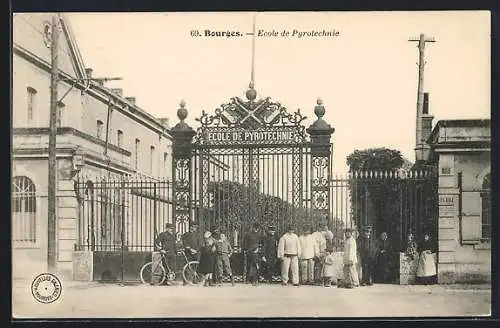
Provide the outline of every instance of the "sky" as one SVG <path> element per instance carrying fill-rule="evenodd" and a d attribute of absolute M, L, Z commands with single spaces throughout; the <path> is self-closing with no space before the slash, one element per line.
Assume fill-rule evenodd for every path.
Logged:
<path fill-rule="evenodd" d="M 424 91 L 430 93 L 429 109 L 435 120 L 490 118 L 490 13 L 485 11 L 436 11 L 432 12 L 317 12 L 299 13 L 259 12 L 255 17 L 257 31 L 277 32 L 279 36 L 256 36 L 254 58 L 255 88 L 259 95 L 280 102 L 292 113 L 299 108 L 308 118 L 304 125 L 309 126 L 315 120 L 314 109 L 318 97 L 322 98 L 326 111 L 324 119 L 336 129 L 332 139 L 334 155 L 333 172 L 347 171 L 346 158 L 353 150 L 375 147 L 386 147 L 400 150 L 407 159 L 414 161 L 416 105 L 418 72 L 418 44 L 407 40 L 422 33 L 435 38 L 436 43 L 427 43 Z M 95 77 L 124 77 L 121 81 L 108 82 L 106 86 L 124 89 L 124 96 L 136 97 L 138 106 L 157 117 L 169 117 L 172 125 L 177 123 L 176 111 L 182 98 L 186 101 L 188 112 L 187 123 L 196 129 L 199 123 L 194 120 L 204 110 L 209 113 L 235 96 L 243 97 L 250 81 L 252 62 L 252 37 L 245 34 L 252 31 L 254 13 L 225 13 L 72 13 L 68 15 L 86 67 L 93 67 Z M 337 31 L 337 36 L 292 36 L 293 31 Z M 241 32 L 241 37 L 204 37 L 205 30 Z M 202 36 L 191 36 L 193 30 L 199 31 Z M 291 36 L 281 36 L 282 31 L 288 31 Z"/>

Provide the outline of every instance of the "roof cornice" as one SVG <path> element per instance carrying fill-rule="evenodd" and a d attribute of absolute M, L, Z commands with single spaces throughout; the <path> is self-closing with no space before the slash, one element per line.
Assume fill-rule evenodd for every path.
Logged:
<path fill-rule="evenodd" d="M 74 81 L 73 83 L 74 87 L 85 92 L 100 101 L 107 104 L 110 98 L 115 102 L 114 109 L 127 116 L 146 126 L 170 140 L 172 140 L 169 129 L 165 127 L 152 116 L 143 110 L 124 99 L 110 90 L 96 83 L 92 82 L 88 88 L 85 84 L 80 81 Z M 13 52 L 17 54 L 50 74 L 50 64 L 41 58 L 19 45 L 14 43 L 13 46 Z M 66 72 L 59 70 L 62 78 L 61 82 L 71 85 L 70 81 L 76 79 Z"/>
<path fill-rule="evenodd" d="M 431 133 L 426 141 L 428 144 L 432 144 L 438 135 L 439 131 L 442 127 L 491 127 L 491 119 L 458 119 L 456 120 L 442 120 L 438 121 L 431 132 Z"/>

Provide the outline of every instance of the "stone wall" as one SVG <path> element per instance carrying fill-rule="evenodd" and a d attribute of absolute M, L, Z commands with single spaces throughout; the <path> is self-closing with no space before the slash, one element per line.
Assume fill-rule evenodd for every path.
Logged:
<path fill-rule="evenodd" d="M 448 153 L 439 155 L 439 225 L 438 238 L 439 242 L 438 265 L 438 282 L 443 284 L 454 283 L 478 283 L 491 281 L 491 241 L 481 239 L 481 200 L 478 192 L 472 192 L 481 188 L 481 178 L 490 168 L 490 153 L 484 152 L 482 153 L 470 153 L 458 154 Z M 462 172 L 462 189 L 467 192 L 460 192 L 458 184 L 458 172 Z M 462 197 L 462 215 L 460 218 L 458 206 L 460 197 Z"/>
<path fill-rule="evenodd" d="M 72 253 L 73 275 L 73 280 L 78 281 L 93 281 L 93 251 L 75 251 Z"/>
<path fill-rule="evenodd" d="M 58 201 L 57 236 L 57 267 L 60 274 L 65 277 L 71 279 L 73 276 L 73 252 L 78 240 L 78 204 L 74 189 L 74 185 L 72 180 L 62 180 L 57 182 L 59 186 L 58 197 Z"/>

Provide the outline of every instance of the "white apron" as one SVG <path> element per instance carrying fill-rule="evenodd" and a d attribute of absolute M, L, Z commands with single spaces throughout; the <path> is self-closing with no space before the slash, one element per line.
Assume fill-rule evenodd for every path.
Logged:
<path fill-rule="evenodd" d="M 417 277 L 428 277 L 433 276 L 437 274 L 436 269 L 436 254 L 429 251 L 425 251 L 421 253 L 419 260 L 417 270 L 417 274 L 416 272 Z"/>

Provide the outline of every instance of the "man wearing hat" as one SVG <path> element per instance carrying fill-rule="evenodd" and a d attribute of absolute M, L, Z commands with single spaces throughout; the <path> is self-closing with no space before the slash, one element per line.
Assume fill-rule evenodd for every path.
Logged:
<path fill-rule="evenodd" d="M 261 237 L 259 231 L 260 226 L 257 222 L 252 225 L 252 230 L 247 233 L 243 241 L 243 249 L 246 254 L 247 266 L 246 264 L 247 272 L 247 278 L 254 286 L 258 284 L 259 273 L 260 269 L 259 252 Z"/>
<path fill-rule="evenodd" d="M 182 238 L 182 242 L 187 254 L 190 261 L 199 260 L 199 252 L 202 246 L 203 242 L 203 236 L 198 231 L 198 225 L 194 222 L 189 225 L 189 231 L 183 234 Z"/>
<path fill-rule="evenodd" d="M 166 263 L 171 270 L 175 270 L 176 244 L 176 237 L 174 233 L 174 226 L 168 222 L 165 226 L 165 231 L 160 233 L 157 237 L 155 241 L 155 245 L 158 250 L 159 248 L 161 252 L 165 254 Z M 166 284 L 168 285 L 168 281 Z"/>
<path fill-rule="evenodd" d="M 372 226 L 364 226 L 363 229 L 363 233 L 358 237 L 357 242 L 357 249 L 360 257 L 362 274 L 361 275 L 361 286 L 371 286 L 373 283 L 373 276 L 374 268 L 377 252 L 377 248 L 376 241 L 372 237 Z"/>
<path fill-rule="evenodd" d="M 273 274 L 277 271 L 276 268 L 278 262 L 277 259 L 277 253 L 278 239 L 276 235 L 276 228 L 272 225 L 267 228 L 267 235 L 263 239 L 262 245 L 263 247 L 263 272 L 265 280 L 272 284 L 272 278 Z"/>

